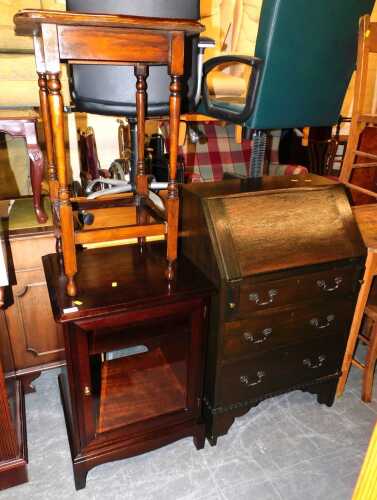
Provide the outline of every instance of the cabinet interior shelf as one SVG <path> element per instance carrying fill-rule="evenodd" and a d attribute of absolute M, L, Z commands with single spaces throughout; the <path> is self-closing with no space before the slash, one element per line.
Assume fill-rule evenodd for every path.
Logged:
<path fill-rule="evenodd" d="M 186 363 L 184 359 L 180 359 L 169 362 L 161 348 L 156 348 L 148 352 L 102 362 L 101 373 L 101 388 L 99 414 L 97 431 L 101 433 L 126 425 L 145 420 L 185 408 L 186 402 L 185 380 L 186 376 Z"/>

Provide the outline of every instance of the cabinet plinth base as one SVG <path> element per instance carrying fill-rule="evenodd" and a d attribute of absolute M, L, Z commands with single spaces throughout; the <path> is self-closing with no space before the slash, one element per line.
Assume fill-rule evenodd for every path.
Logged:
<path fill-rule="evenodd" d="M 203 421 L 198 422 L 197 419 L 186 420 L 168 427 L 160 427 L 157 433 L 155 429 L 148 432 L 133 433 L 119 441 L 107 442 L 99 442 L 97 447 L 95 441 L 91 443 L 89 452 L 81 451 L 80 453 L 75 449 L 74 438 L 72 431 L 73 425 L 68 398 L 67 390 L 67 386 L 64 379 L 65 375 L 63 373 L 59 375 L 59 382 L 61 398 L 65 417 L 67 432 L 70 445 L 75 485 L 76 490 L 85 488 L 87 473 L 96 466 L 110 461 L 124 459 L 153 450 L 183 438 L 192 436 L 194 444 L 198 450 L 204 448 L 205 440 L 205 425 Z"/>

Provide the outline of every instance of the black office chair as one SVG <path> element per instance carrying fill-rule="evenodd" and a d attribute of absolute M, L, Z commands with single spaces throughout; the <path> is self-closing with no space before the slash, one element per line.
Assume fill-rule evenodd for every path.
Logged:
<path fill-rule="evenodd" d="M 135 87 L 136 81 L 133 68 L 129 66 L 108 65 L 104 66 L 92 65 L 74 65 L 70 65 L 70 87 L 75 110 L 85 112 L 106 115 L 127 117 L 130 123 L 131 135 L 131 185 L 133 184 L 136 167 L 136 120 Z M 199 0 L 140 0 L 132 2 L 121 0 L 109 0 L 105 2 L 101 0 L 67 0 L 67 10 L 76 12 L 120 14 L 164 18 L 177 18 L 198 20 L 200 16 Z M 192 111 L 200 97 L 200 89 L 202 58 L 205 47 L 214 45 L 210 40 L 193 36 L 185 40 L 185 67 L 182 82 L 183 86 L 182 97 L 182 112 Z M 169 114 L 169 87 L 170 79 L 166 66 L 150 66 L 147 82 L 148 89 L 146 117 L 161 117 Z M 113 193 L 123 188 L 113 188 Z"/>

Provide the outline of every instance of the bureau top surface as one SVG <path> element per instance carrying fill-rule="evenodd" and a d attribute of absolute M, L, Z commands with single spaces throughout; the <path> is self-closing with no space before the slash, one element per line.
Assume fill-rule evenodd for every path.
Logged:
<path fill-rule="evenodd" d="M 314 174 L 306 175 L 278 176 L 265 176 L 257 178 L 230 179 L 218 182 L 213 182 L 195 183 L 184 185 L 183 189 L 192 193 L 201 198 L 208 198 L 229 196 L 233 194 L 247 193 L 285 189 L 306 188 L 317 186 L 329 186 L 337 184 L 336 182 Z"/>
<path fill-rule="evenodd" d="M 184 219 L 188 227 L 183 229 L 187 235 L 185 246 L 187 255 L 199 254 L 201 241 L 211 241 L 204 250 L 207 254 L 212 252 L 217 264 L 221 278 L 227 280 L 238 280 L 249 276 L 359 257 L 365 254 L 365 248 L 344 189 L 343 185 L 313 175 L 292 177 L 272 177 L 262 178 L 259 182 L 236 180 L 227 181 L 206 186 L 192 187 L 183 190 L 183 211 L 187 202 L 189 208 L 185 214 L 196 213 L 200 204 L 205 222 L 205 227 L 195 228 L 195 220 L 191 221 L 188 214 Z M 198 255 L 198 262 L 206 262 L 210 258 L 201 259 Z"/>
<path fill-rule="evenodd" d="M 178 258 L 176 277 L 170 282 L 164 277 L 167 266 L 166 256 L 166 245 L 161 242 L 146 244 L 142 253 L 138 245 L 128 245 L 94 249 L 77 252 L 77 263 L 78 271 L 75 278 L 78 291 L 77 296 L 73 298 L 66 295 L 65 288 L 65 278 L 59 265 L 58 255 L 52 254 L 43 257 L 43 263 L 53 312 L 56 321 L 63 322 L 96 316 L 120 310 L 130 310 L 139 307 L 158 305 L 167 306 L 174 302 L 210 294 L 214 286 L 185 258 Z"/>

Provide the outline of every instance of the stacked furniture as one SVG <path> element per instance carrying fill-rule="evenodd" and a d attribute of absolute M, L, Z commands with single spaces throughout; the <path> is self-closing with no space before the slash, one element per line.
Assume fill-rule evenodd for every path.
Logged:
<path fill-rule="evenodd" d="M 202 388 L 206 333 L 206 320 L 212 284 L 184 258 L 176 269 L 179 201 L 176 177 L 178 137 L 185 41 L 187 37 L 196 37 L 203 27 L 196 21 L 113 15 L 29 10 L 20 12 L 15 17 L 16 31 L 21 34 L 33 35 L 46 140 L 50 187 L 57 237 L 61 236 L 62 252 L 44 257 L 44 268 L 55 320 L 63 326 L 65 350 L 67 365 L 59 379 L 73 463 L 76 489 L 84 487 L 88 470 L 96 465 L 147 451 L 187 436 L 193 436 L 197 448 L 204 447 L 205 427 L 202 418 Z M 134 66 L 137 127 L 137 160 L 136 193 L 106 196 L 104 201 L 71 197 L 68 185 L 69 176 L 64 147 L 63 111 L 59 67 L 61 60 L 85 65 L 115 63 Z M 150 195 L 144 162 L 145 118 L 147 110 L 147 79 L 149 66 L 165 66 L 170 77 L 169 99 L 170 135 L 169 179 L 166 197 L 157 204 Z M 122 225 L 113 227 L 111 217 L 104 217 L 104 227 L 79 225 L 77 210 L 96 207 L 101 208 L 123 207 L 124 213 L 118 215 Z M 103 242 L 132 237 L 140 239 L 137 245 L 76 252 L 76 245 Z M 145 238 L 164 234 L 166 242 L 149 247 Z M 128 224 L 130 210 L 136 217 Z"/>
<path fill-rule="evenodd" d="M 200 183 L 183 186 L 182 196 L 183 210 L 182 218 L 183 252 L 218 288 L 218 297 L 211 311 L 210 327 L 205 386 L 205 414 L 208 440 L 215 445 L 218 436 L 226 433 L 236 417 L 242 415 L 265 398 L 295 389 L 306 390 L 317 394 L 319 402 L 330 406 L 333 402 L 359 284 L 365 249 L 343 187 L 322 177 L 311 176 L 267 177 L 260 180 L 232 180 L 216 183 Z"/>

